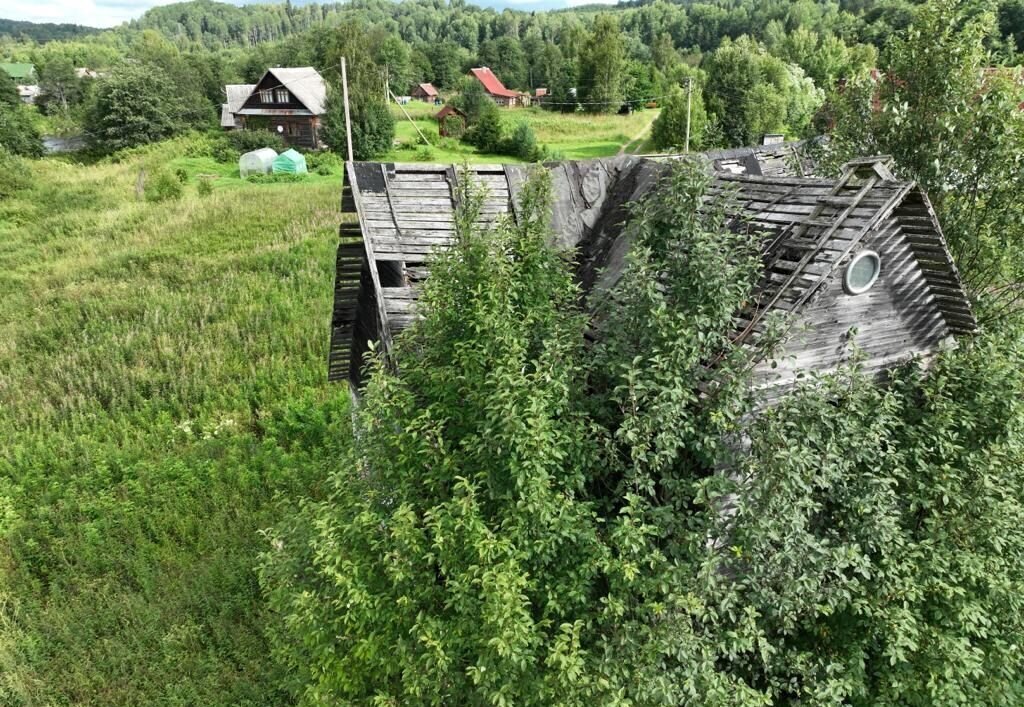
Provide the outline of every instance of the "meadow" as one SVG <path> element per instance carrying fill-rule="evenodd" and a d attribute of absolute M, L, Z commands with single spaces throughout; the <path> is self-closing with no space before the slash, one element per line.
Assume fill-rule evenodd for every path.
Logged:
<path fill-rule="evenodd" d="M 301 184 L 247 184 L 207 156 L 184 156 L 187 141 L 175 141 L 128 156 L 119 163 L 77 165 L 51 159 L 31 162 L 31 186 L 0 202 L 0 705 L 271 705 L 284 701 L 262 629 L 267 621 L 253 567 L 265 544 L 259 532 L 287 513 L 287 499 L 313 493 L 334 459 L 346 429 L 348 397 L 343 387 L 324 384 L 341 175 L 312 175 Z M 135 199 L 138 171 L 163 163 L 188 174 L 182 199 L 153 204 Z M 198 193 L 199 174 L 220 174 L 210 195 Z"/>
<path fill-rule="evenodd" d="M 30 161 L 26 188 L 0 200 L 0 705 L 15 707 L 46 705 L 273 705 L 286 701 L 264 630 L 268 620 L 254 570 L 258 554 L 268 549 L 261 532 L 290 512 L 290 499 L 315 497 L 347 438 L 348 393 L 325 380 L 342 169 L 335 158 L 297 182 L 252 183 L 239 179 L 235 162 L 214 159 L 210 138 L 195 134 L 87 165 L 56 158 Z M 518 112 L 549 148 L 572 158 L 614 154 L 655 117 L 653 110 L 626 116 L 559 115 L 533 110 Z M 447 148 L 398 147 L 382 159 L 400 161 L 514 161 L 448 142 Z M 153 203 L 136 195 L 137 179 L 152 180 L 160 172 L 184 179 L 182 198 Z M 432 105 L 412 105 L 427 137 L 437 138 Z M 413 143 L 414 129 L 404 118 L 397 123 L 399 143 Z"/>
<path fill-rule="evenodd" d="M 534 107 L 526 109 L 506 109 L 501 112 L 508 129 L 520 122 L 525 122 L 533 128 L 539 143 L 547 147 L 551 154 L 560 158 L 579 159 L 613 156 L 626 145 L 632 153 L 646 151 L 650 125 L 658 115 L 658 109 L 639 110 L 629 115 L 572 113 L 560 114 Z M 472 147 L 453 139 L 439 137 L 437 121 L 433 117 L 441 107 L 415 100 L 403 106 L 413 121 L 409 120 L 399 107 L 392 104 L 391 109 L 396 121 L 396 147 L 384 156 L 383 160 L 400 162 L 479 163 L 502 162 L 519 162 L 515 157 L 479 153 Z M 417 131 L 417 127 L 432 144 L 428 149 L 424 147 Z"/>

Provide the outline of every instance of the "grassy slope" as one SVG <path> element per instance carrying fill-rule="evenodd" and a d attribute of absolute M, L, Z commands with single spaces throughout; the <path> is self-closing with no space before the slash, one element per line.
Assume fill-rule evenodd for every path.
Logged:
<path fill-rule="evenodd" d="M 81 167 L 50 159 L 34 164 L 34 189 L 0 203 L 0 704 L 180 705 L 270 705 L 283 701 L 262 630 L 265 618 L 252 568 L 262 547 L 258 531 L 273 524 L 282 511 L 273 498 L 308 495 L 344 437 L 347 396 L 324 382 L 340 174 L 310 175 L 300 184 L 249 184 L 237 178 L 237 167 L 188 153 L 186 140 L 147 150 L 120 163 Z M 571 158 L 613 154 L 655 116 L 651 110 L 629 117 L 563 115 L 532 110 L 508 112 L 509 119 L 528 119 L 543 143 Z M 189 179 L 183 200 L 155 205 L 134 200 L 135 178 L 160 166 L 187 171 Z M 480 155 L 454 141 L 427 157 L 396 148 L 385 159 L 451 162 L 512 161 L 508 156 Z M 432 106 L 412 104 L 428 137 L 437 136 Z M 198 175 L 215 176 L 213 194 L 201 198 L 195 188 Z M 399 139 L 413 144 L 415 131 L 404 117 L 398 124 Z"/>
<path fill-rule="evenodd" d="M 561 114 L 535 108 L 525 109 L 507 109 L 502 112 L 508 126 L 524 120 L 532 126 L 539 142 L 566 158 L 589 158 L 615 155 L 621 146 L 635 138 L 658 114 L 658 110 L 642 110 L 627 116 L 611 115 Z M 505 156 L 480 154 L 470 147 L 454 140 L 441 141 L 438 135 L 438 124 L 432 117 L 440 108 L 418 101 L 413 101 L 404 107 L 433 146 L 428 153 L 419 149 L 419 140 L 416 130 L 397 106 L 391 106 L 396 119 L 396 138 L 402 145 L 385 155 L 382 160 L 407 162 L 430 161 L 442 163 L 479 162 L 517 162 L 516 158 Z"/>
<path fill-rule="evenodd" d="M 193 172 L 224 172 L 212 196 L 200 197 L 190 183 L 182 201 L 155 205 L 134 201 L 133 190 L 139 163 L 171 157 L 170 150 L 123 164 L 82 167 L 47 161 L 37 163 L 34 190 L 0 203 L 0 705 L 84 704 L 97 705 L 252 705 L 281 703 L 262 628 L 264 616 L 252 567 L 262 546 L 258 530 L 274 523 L 280 512 L 273 496 L 310 490 L 321 476 L 344 426 L 347 396 L 324 382 L 340 178 L 319 176 L 304 184 L 249 185 L 227 177 L 232 170 L 200 157 L 175 161 Z"/>

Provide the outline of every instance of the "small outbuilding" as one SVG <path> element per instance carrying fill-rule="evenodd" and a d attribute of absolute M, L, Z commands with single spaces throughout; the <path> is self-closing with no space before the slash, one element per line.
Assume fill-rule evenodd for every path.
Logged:
<path fill-rule="evenodd" d="M 451 137 L 458 138 L 462 136 L 466 129 L 467 125 L 467 117 L 465 113 L 450 104 L 446 104 L 435 116 L 439 126 L 439 135 L 442 137 Z"/>
<path fill-rule="evenodd" d="M 410 91 L 410 97 L 427 102 L 434 102 L 439 96 L 437 89 L 430 83 L 420 83 L 412 88 Z"/>
<path fill-rule="evenodd" d="M 290 149 L 278 155 L 273 161 L 272 168 L 273 173 L 298 174 L 304 174 L 308 172 L 305 156 L 293 149 Z"/>
<path fill-rule="evenodd" d="M 262 148 L 243 154 L 239 160 L 239 171 L 242 178 L 254 175 L 266 174 L 270 173 L 274 162 L 278 155 L 274 149 L 270 148 Z"/>

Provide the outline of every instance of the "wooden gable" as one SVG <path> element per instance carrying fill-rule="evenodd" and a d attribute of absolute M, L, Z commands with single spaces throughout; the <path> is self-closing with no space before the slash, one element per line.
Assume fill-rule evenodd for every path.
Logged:
<path fill-rule="evenodd" d="M 268 70 L 255 86 L 249 96 L 242 105 L 242 110 L 253 109 L 272 109 L 309 110 L 307 106 L 298 99 L 293 92 L 278 79 L 272 72 Z M 278 100 L 280 91 L 286 91 L 288 100 L 282 101 Z M 269 90 L 271 102 L 265 102 L 263 98 Z"/>
<path fill-rule="evenodd" d="M 736 314 L 736 343 L 748 343 L 761 334 L 771 313 L 787 315 L 793 327 L 789 345 L 774 366 L 766 361 L 757 371 L 757 385 L 785 388 L 801 370 L 829 370 L 850 358 L 855 340 L 868 358 L 868 366 L 881 370 L 910 355 L 933 353 L 954 334 L 974 330 L 974 317 L 926 197 L 915 185 L 894 181 L 882 162 L 852 163 L 841 180 L 717 174 L 711 190 L 731 194 L 736 221 L 764 236 L 764 272 L 748 308 Z M 454 218 L 460 173 L 451 165 L 349 164 L 342 207 L 355 213 L 358 220 L 343 227 L 345 258 L 339 267 L 329 378 L 357 380 L 368 341 L 379 340 L 387 352 L 396 334 L 413 321 L 419 283 L 428 276 L 431 253 L 454 242 Z M 550 164 L 554 194 L 552 225 L 559 246 L 577 251 L 577 277 L 586 293 L 612 288 L 624 269 L 628 250 L 628 207 L 656 185 L 666 166 L 655 161 L 626 157 Z M 502 214 L 515 215 L 516 194 L 526 177 L 527 166 L 471 166 L 469 176 L 491 189 L 479 221 L 489 223 Z M 842 292 L 842 270 L 864 248 L 878 252 L 882 263 L 880 278 L 870 291 L 855 296 Z M 351 249 L 361 244 L 364 256 L 358 269 L 351 264 Z M 859 339 L 849 334 L 855 326 L 862 332 Z"/>

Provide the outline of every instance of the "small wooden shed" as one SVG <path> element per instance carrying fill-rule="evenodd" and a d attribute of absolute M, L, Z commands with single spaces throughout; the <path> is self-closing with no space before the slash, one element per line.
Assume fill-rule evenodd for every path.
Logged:
<path fill-rule="evenodd" d="M 439 136 L 460 138 L 465 131 L 468 119 L 465 113 L 450 104 L 446 104 L 434 117 L 438 122 Z"/>
<path fill-rule="evenodd" d="M 433 102 L 440 96 L 437 90 L 430 82 L 418 84 L 411 89 L 409 94 L 412 98 L 428 102 Z"/>
<path fill-rule="evenodd" d="M 791 336 L 777 360 L 757 363 L 754 380 L 768 400 L 790 387 L 800 372 L 831 370 L 849 360 L 858 346 L 868 370 L 882 371 L 914 355 L 928 355 L 976 328 L 970 305 L 928 199 L 914 183 L 895 180 L 884 159 L 870 158 L 849 163 L 839 180 L 780 175 L 716 173 L 711 191 L 731 193 L 735 222 L 764 234 L 762 278 L 747 309 L 736 313 L 735 341 L 750 342 L 762 333 L 767 316 L 776 311 L 789 314 Z M 458 181 L 465 177 L 452 165 L 357 163 L 349 164 L 342 206 L 358 218 L 341 229 L 328 378 L 359 384 L 361 361 L 370 341 L 379 341 L 385 352 L 414 318 L 418 286 L 429 274 L 431 255 L 454 242 L 453 219 Z M 584 292 L 613 287 L 623 271 L 628 250 L 628 206 L 657 185 L 666 166 L 653 160 L 624 156 L 597 160 L 549 163 L 555 196 L 552 224 L 559 245 L 577 250 L 577 276 Z M 468 176 L 490 188 L 480 220 L 489 223 L 502 214 L 511 213 L 528 168 L 520 165 L 476 165 Z"/>

